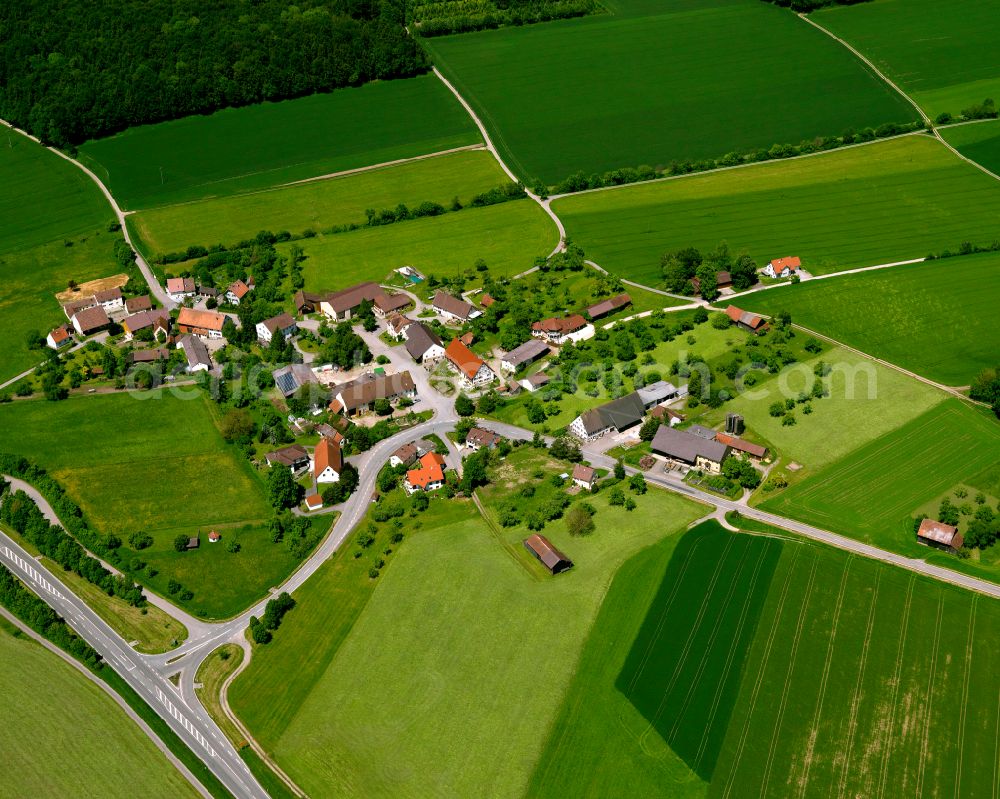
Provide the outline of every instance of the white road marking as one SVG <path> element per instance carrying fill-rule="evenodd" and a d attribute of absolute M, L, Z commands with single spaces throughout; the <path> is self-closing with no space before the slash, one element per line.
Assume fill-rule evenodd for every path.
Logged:
<path fill-rule="evenodd" d="M 208 741 L 187 718 L 170 700 L 159 687 L 156 687 L 156 694 L 159 701 L 166 707 L 168 711 L 206 750 L 210 757 L 215 757 L 216 753 Z"/>

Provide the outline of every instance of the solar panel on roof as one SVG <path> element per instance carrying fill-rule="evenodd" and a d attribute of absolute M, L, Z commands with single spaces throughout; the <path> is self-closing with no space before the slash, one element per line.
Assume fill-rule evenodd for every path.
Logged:
<path fill-rule="evenodd" d="M 294 377 L 291 373 L 288 373 L 277 376 L 276 380 L 276 384 L 283 394 L 287 395 L 293 393 L 297 389 L 297 384 Z"/>

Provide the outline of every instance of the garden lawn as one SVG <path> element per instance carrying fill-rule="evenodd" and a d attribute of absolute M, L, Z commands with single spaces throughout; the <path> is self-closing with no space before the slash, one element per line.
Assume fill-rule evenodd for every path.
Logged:
<path fill-rule="evenodd" d="M 340 289 L 362 281 L 383 281 L 396 268 L 409 265 L 426 275 L 431 274 L 441 277 L 469 270 L 475 277 L 474 263 L 481 257 L 486 261 L 493 277 L 510 276 L 531 268 L 536 257 L 548 255 L 558 242 L 558 232 L 550 219 L 532 200 L 524 199 L 482 208 L 471 208 L 437 217 L 420 219 L 297 242 L 305 251 L 303 273 L 307 289 L 315 291 Z M 289 245 L 283 245 L 278 251 L 284 251 Z"/>
<path fill-rule="evenodd" d="M 932 118 L 945 111 L 957 116 L 963 109 L 983 102 L 986 97 L 1000 98 L 1000 64 L 995 57 L 993 31 L 997 20 L 995 4 L 989 0 L 876 0 L 853 7 L 836 6 L 816 12 L 812 18 L 859 50 L 914 99 Z"/>
<path fill-rule="evenodd" d="M 478 143 L 479 135 L 466 112 L 435 76 L 429 75 L 410 79 L 381 82 L 275 103 L 267 103 L 130 129 L 111 137 L 86 143 L 80 147 L 81 159 L 101 177 L 121 206 L 132 210 L 208 197 L 223 196 Z"/>
<path fill-rule="evenodd" d="M 284 544 L 273 544 L 265 524 L 272 514 L 261 480 L 231 446 L 226 444 L 213 421 L 214 408 L 197 392 L 186 401 L 164 393 L 162 397 L 122 394 L 72 397 L 62 402 L 22 401 L 0 407 L 0 450 L 20 454 L 43 466 L 63 485 L 97 531 L 117 534 L 125 543 L 133 531 L 145 531 L 154 538 L 153 546 L 133 554 L 160 572 L 154 577 L 142 581 L 164 596 L 171 578 L 196 594 L 186 606 L 203 616 L 226 617 L 242 610 L 287 576 L 299 562 Z M 201 535 L 201 547 L 197 551 L 178 553 L 173 548 L 174 537 Z M 223 534 L 223 542 L 210 546 L 206 535 L 214 528 Z M 241 552 L 231 553 L 225 545 L 233 538 L 241 544 Z"/>
<path fill-rule="evenodd" d="M 607 3 L 612 13 L 579 19 L 423 40 L 438 66 L 481 117 L 505 162 L 529 185 L 539 180 L 551 186 L 579 170 L 585 173 L 722 156 L 731 151 L 763 148 L 890 122 L 904 122 L 917 118 L 913 109 L 845 49 L 786 10 L 751 0 L 671 0 L 656 4 L 638 0 L 617 0 Z M 817 102 L 816 85 L 823 84 L 823 102 Z M 788 53 L 795 52 L 795 69 L 789 69 Z"/>
<path fill-rule="evenodd" d="M 169 799 L 199 795 L 136 725 L 105 692 L 65 662 L 4 622 L 0 627 L 0 678 L 5 688 L 0 727 L 0 746 L 7 762 L 18 767 L 5 769 L 2 792 L 4 796 L 96 796 L 126 799 L 136 796 Z"/>
<path fill-rule="evenodd" d="M 229 246 L 253 237 L 262 229 L 300 234 L 308 229 L 318 231 L 338 225 L 364 224 L 367 209 L 395 208 L 401 203 L 413 208 L 428 200 L 448 207 L 457 195 L 465 205 L 476 195 L 509 181 L 491 154 L 482 150 L 463 152 L 345 176 L 234 196 L 166 206 L 140 212 L 129 217 L 130 229 L 137 234 L 149 253 L 166 253 L 185 250 L 189 245 L 210 246 L 218 242 Z"/>
<path fill-rule="evenodd" d="M 438 526 L 425 514 L 423 529 L 414 532 L 411 524 L 396 562 L 379 579 L 373 596 L 336 652 L 323 652 L 324 668 L 307 691 L 285 694 L 285 707 L 273 713 L 288 721 L 268 726 L 261 740 L 309 795 L 473 795 L 487 785 L 497 795 L 522 795 L 573 674 L 576 661 L 613 572 L 632 553 L 681 529 L 705 510 L 675 495 L 650 489 L 632 513 L 608 506 L 603 494 L 590 499 L 597 508 L 597 532 L 585 539 L 569 539 L 562 521 L 550 522 L 543 532 L 577 564 L 570 572 L 552 578 L 524 551 L 520 541 L 529 533 L 524 527 L 502 528 L 483 522 L 470 502 L 453 502 Z M 332 606 L 314 602 L 312 581 L 299 592 L 296 615 L 314 631 L 298 649 L 283 648 L 284 675 L 304 664 L 308 670 Z M 538 465 L 548 476 L 561 467 L 534 451 L 522 450 L 511 456 L 496 485 L 482 494 L 487 507 L 531 478 L 530 473 Z"/>
<path fill-rule="evenodd" d="M 986 122 L 980 122 L 941 129 L 940 133 L 948 143 L 955 147 L 965 156 L 981 164 L 996 174 L 1000 172 L 1000 121 L 993 120 Z"/>
<path fill-rule="evenodd" d="M 851 346 L 947 385 L 966 386 L 981 369 L 997 365 L 997 354 L 1000 349 L 1000 329 L 995 321 L 995 309 L 1000 306 L 1000 254 L 988 253 L 849 275 L 754 293 L 736 301 L 743 308 L 772 315 L 782 309 L 790 312 L 795 322 Z"/>
<path fill-rule="evenodd" d="M 665 252 L 693 246 L 706 253 L 725 240 L 734 253 L 747 252 L 762 266 L 774 257 L 800 255 L 804 269 L 817 274 L 923 257 L 947 249 L 956 250 L 963 241 L 989 245 L 997 236 L 995 220 L 1000 210 L 1000 185 L 930 137 L 918 134 L 784 162 L 774 162 L 566 197 L 553 202 L 570 235 L 600 265 L 625 277 L 652 285 L 661 281 L 660 258 Z"/>
<path fill-rule="evenodd" d="M 1000 571 L 992 567 L 979 572 L 972 562 L 940 554 L 916 543 L 911 522 L 920 507 L 958 484 L 972 479 L 1000 461 L 1000 427 L 990 415 L 957 399 L 949 399 L 891 431 L 852 450 L 806 480 L 765 501 L 761 507 L 907 556 L 933 560 L 954 568 L 967 567 L 988 579 L 1000 580 Z"/>

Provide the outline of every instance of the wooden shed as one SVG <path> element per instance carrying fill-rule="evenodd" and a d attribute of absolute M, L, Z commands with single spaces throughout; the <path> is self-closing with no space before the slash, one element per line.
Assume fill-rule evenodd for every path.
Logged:
<path fill-rule="evenodd" d="M 574 565 L 565 555 L 555 548 L 547 538 L 538 534 L 533 534 L 523 541 L 524 547 L 530 552 L 549 569 L 550 573 L 557 574 L 570 568 Z"/>

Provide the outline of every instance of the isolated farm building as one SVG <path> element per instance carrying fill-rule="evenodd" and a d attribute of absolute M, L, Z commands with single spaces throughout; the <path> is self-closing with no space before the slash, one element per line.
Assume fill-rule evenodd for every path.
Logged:
<path fill-rule="evenodd" d="M 272 376 L 277 387 L 285 398 L 296 393 L 304 385 L 319 385 L 319 380 L 309 366 L 305 364 L 290 364 L 273 371 Z"/>
<path fill-rule="evenodd" d="M 333 442 L 324 438 L 315 447 L 313 458 L 313 477 L 317 483 L 331 483 L 338 482 L 343 468 L 343 460 L 341 447 Z"/>
<path fill-rule="evenodd" d="M 193 278 L 174 277 L 176 278 L 168 278 L 166 282 L 166 290 L 169 298 L 176 302 L 180 302 L 189 297 L 193 297 L 196 292 L 196 287 Z"/>
<path fill-rule="evenodd" d="M 72 342 L 72 337 L 69 329 L 66 325 L 62 325 L 49 332 L 46 338 L 47 346 L 54 350 L 58 350 Z"/>
<path fill-rule="evenodd" d="M 106 290 L 94 293 L 94 301 L 98 304 L 107 312 L 111 312 L 123 309 L 125 304 L 120 287 Z"/>
<path fill-rule="evenodd" d="M 416 445 L 412 442 L 403 445 L 396 450 L 390 457 L 389 462 L 390 466 L 394 468 L 402 465 L 409 466 L 417 460 L 418 454 Z"/>
<path fill-rule="evenodd" d="M 597 438 L 612 430 L 619 432 L 628 429 L 641 422 L 645 413 L 645 406 L 638 392 L 634 392 L 585 412 L 572 421 L 568 431 L 581 440 L 589 440 Z"/>
<path fill-rule="evenodd" d="M 295 471 L 308 467 L 310 461 L 309 454 L 303 446 L 295 444 L 266 453 L 264 457 L 269 467 L 273 467 L 275 464 L 287 467 Z"/>
<path fill-rule="evenodd" d="M 95 307 L 97 303 L 93 295 L 76 299 L 62 305 L 62 307 L 67 319 L 71 320 L 74 315 L 83 310 L 88 308 Z"/>
<path fill-rule="evenodd" d="M 759 335 L 766 331 L 768 327 L 767 321 L 758 315 L 743 310 L 729 304 L 725 312 L 732 322 L 741 328 Z"/>
<path fill-rule="evenodd" d="M 88 335 L 99 331 L 105 328 L 110 324 L 110 320 L 103 307 L 97 306 L 87 308 L 76 313 L 72 318 L 73 325 L 78 334 L 83 335 Z"/>
<path fill-rule="evenodd" d="M 445 356 L 460 375 L 462 386 L 467 389 L 489 385 L 497 376 L 485 362 L 458 339 L 453 339 L 445 350 Z"/>
<path fill-rule="evenodd" d="M 410 318 L 398 313 L 394 313 L 389 315 L 386 321 L 386 331 L 390 338 L 396 341 L 405 340 L 406 328 L 415 323 Z"/>
<path fill-rule="evenodd" d="M 193 335 L 188 334 L 180 338 L 177 343 L 177 347 L 183 350 L 187 363 L 186 372 L 191 373 L 211 370 L 213 365 L 206 345 L 201 339 Z"/>
<path fill-rule="evenodd" d="M 716 434 L 715 439 L 729 447 L 735 453 L 741 454 L 751 461 L 760 462 L 764 460 L 767 456 L 768 451 L 766 447 L 750 442 L 738 437 L 721 432 Z"/>
<path fill-rule="evenodd" d="M 550 376 L 543 372 L 538 372 L 518 381 L 519 386 L 530 392 L 534 392 L 548 384 L 551 380 Z"/>
<path fill-rule="evenodd" d="M 404 397 L 411 398 L 416 397 L 416 385 L 408 371 L 388 375 L 364 375 L 354 380 L 336 387 L 333 391 L 334 397 L 330 405 L 330 409 L 349 416 L 372 410 L 376 401 L 382 399 L 395 401 Z"/>
<path fill-rule="evenodd" d="M 716 288 L 720 290 L 724 288 L 728 288 L 732 286 L 732 280 L 731 273 L 727 271 L 718 271 L 716 274 Z M 701 294 L 701 280 L 696 276 L 690 280 L 696 294 Z"/>
<path fill-rule="evenodd" d="M 384 293 L 383 289 L 377 284 L 373 282 L 364 282 L 338 292 L 330 294 L 320 301 L 320 311 L 333 321 L 345 321 L 351 319 L 364 301 L 373 302 Z"/>
<path fill-rule="evenodd" d="M 297 325 L 294 319 L 287 313 L 286 312 L 258 323 L 256 327 L 257 336 L 260 341 L 269 344 L 275 335 L 280 334 L 287 340 L 297 332 Z"/>
<path fill-rule="evenodd" d="M 723 462 L 729 451 L 728 446 L 718 441 L 709 439 L 684 431 L 661 425 L 652 440 L 651 447 L 653 452 L 711 473 L 719 473 Z"/>
<path fill-rule="evenodd" d="M 560 345 L 564 343 L 586 340 L 593 337 L 595 331 L 592 325 L 588 324 L 584 317 L 578 314 L 563 318 L 549 318 L 533 323 L 532 328 L 532 335 L 536 338 L 540 338 L 554 345 Z"/>
<path fill-rule="evenodd" d="M 481 311 L 470 304 L 443 291 L 438 291 L 433 298 L 433 308 L 447 320 L 452 320 L 463 322 L 469 321 L 482 315 Z"/>
<path fill-rule="evenodd" d="M 538 339 L 532 338 L 501 357 L 501 369 L 512 373 L 533 362 L 549 354 L 550 350 L 546 343 Z"/>
<path fill-rule="evenodd" d="M 434 331 L 422 323 L 415 322 L 404 328 L 405 341 L 404 345 L 409 355 L 414 361 L 425 365 L 438 362 L 445 356 L 445 350 L 442 340 Z"/>
<path fill-rule="evenodd" d="M 404 486 L 409 494 L 419 490 L 424 491 L 436 490 L 444 485 L 444 472 L 446 465 L 444 457 L 434 452 L 428 452 L 420 458 L 418 467 L 407 472 L 405 477 Z"/>
<path fill-rule="evenodd" d="M 495 304 L 496 300 L 489 294 L 484 292 L 480 295 L 479 300 L 479 304 L 484 308 L 488 308 Z"/>
<path fill-rule="evenodd" d="M 152 310 L 152 303 L 148 294 L 129 298 L 124 301 L 125 312 L 130 315 L 144 311 Z"/>
<path fill-rule="evenodd" d="M 305 499 L 305 504 L 308 511 L 316 511 L 321 509 L 325 506 L 322 497 L 319 493 L 314 493 L 306 496 Z"/>
<path fill-rule="evenodd" d="M 198 549 L 200 545 L 200 536 L 189 537 L 186 547 L 187 550 L 191 550 Z"/>
<path fill-rule="evenodd" d="M 587 316 L 592 320 L 600 319 L 607 315 L 630 305 L 632 301 L 630 295 L 626 293 L 622 293 L 613 297 L 603 300 L 591 306 L 586 309 Z"/>
<path fill-rule="evenodd" d="M 400 311 L 409 306 L 412 302 L 411 298 L 407 295 L 402 293 L 390 294 L 384 292 L 374 299 L 373 308 L 375 314 L 383 318 L 392 313 Z"/>
<path fill-rule="evenodd" d="M 213 530 L 213 531 L 209 532 L 208 537 L 209 543 L 218 543 L 221 539 L 221 535 L 219 532 Z"/>
<path fill-rule="evenodd" d="M 492 431 L 481 428 L 475 427 L 469 430 L 464 443 L 466 447 L 472 450 L 477 451 L 483 448 L 490 449 L 494 449 L 502 440 L 501 436 Z"/>
<path fill-rule="evenodd" d="M 252 290 L 243 280 L 237 280 L 228 287 L 225 294 L 225 298 L 228 303 L 238 306 L 246 295 Z"/>
<path fill-rule="evenodd" d="M 538 559 L 553 575 L 567 570 L 573 566 L 572 562 L 562 553 L 554 547 L 546 537 L 538 534 L 534 534 L 525 539 L 523 543 L 526 549 Z"/>
<path fill-rule="evenodd" d="M 126 363 L 130 366 L 138 364 L 156 363 L 168 360 L 169 353 L 166 349 L 160 348 L 155 349 L 137 350 L 130 352 L 126 355 Z"/>
<path fill-rule="evenodd" d="M 767 264 L 762 270 L 764 274 L 772 278 L 789 277 L 800 269 L 801 265 L 801 259 L 793 256 L 774 259 Z"/>
<path fill-rule="evenodd" d="M 660 380 L 638 389 L 636 389 L 646 409 L 651 408 L 669 399 L 677 398 L 679 392 L 676 386 L 666 381 Z"/>
<path fill-rule="evenodd" d="M 572 479 L 574 484 L 587 490 L 591 490 L 595 482 L 596 472 L 594 468 L 580 464 L 575 464 L 572 473 Z"/>
<path fill-rule="evenodd" d="M 169 313 L 163 309 L 140 311 L 125 318 L 121 323 L 126 340 L 132 340 L 136 334 L 144 330 L 150 329 L 155 337 L 161 332 L 168 333 L 170 328 L 170 320 Z"/>
<path fill-rule="evenodd" d="M 926 517 L 921 522 L 916 534 L 918 542 L 942 550 L 956 552 L 962 547 L 964 542 L 963 537 L 956 527 Z"/>
<path fill-rule="evenodd" d="M 324 298 L 324 295 L 316 293 L 300 290 L 295 293 L 293 300 L 297 313 L 300 314 L 311 313 L 317 310 Z"/>
<path fill-rule="evenodd" d="M 185 307 L 180 309 L 177 319 L 177 324 L 179 331 L 210 339 L 223 339 L 222 329 L 227 317 L 222 314 L 206 310 L 197 310 Z"/>

